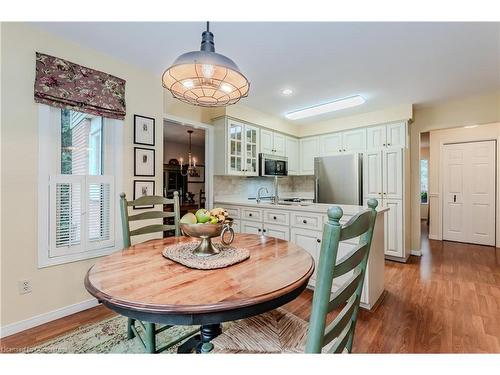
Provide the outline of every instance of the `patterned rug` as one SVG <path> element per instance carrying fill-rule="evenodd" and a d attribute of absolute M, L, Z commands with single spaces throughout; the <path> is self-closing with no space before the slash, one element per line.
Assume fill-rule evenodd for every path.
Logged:
<path fill-rule="evenodd" d="M 25 353 L 60 353 L 58 354 L 73 353 L 79 354 L 86 353 L 92 353 L 96 354 L 107 353 L 146 353 L 138 338 L 127 340 L 126 328 L 127 318 L 120 316 L 116 316 L 97 323 L 89 324 L 81 327 L 73 332 L 49 341 L 43 344 L 29 348 Z M 193 328 L 192 326 L 176 326 L 162 332 L 157 335 L 157 346 L 159 347 Z M 163 352 L 164 353 L 176 353 L 178 347 L 180 343 Z M 137 329 L 141 335 L 145 335 L 141 327 L 137 324 Z"/>

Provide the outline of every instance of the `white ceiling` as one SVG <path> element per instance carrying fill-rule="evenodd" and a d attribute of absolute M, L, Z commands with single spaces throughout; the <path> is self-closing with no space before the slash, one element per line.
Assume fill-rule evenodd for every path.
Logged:
<path fill-rule="evenodd" d="M 197 129 L 187 126 L 171 122 L 164 121 L 164 141 L 165 141 L 189 145 L 189 134 L 186 132 L 189 130 L 193 130 L 192 137 L 192 146 L 205 146 L 205 131 L 199 128 Z"/>
<path fill-rule="evenodd" d="M 304 123 L 369 111 L 402 104 L 425 104 L 448 99 L 490 92 L 500 87 L 500 23 L 286 23 L 247 23 L 211 23 L 211 30 L 215 35 L 215 50 L 233 59 L 251 82 L 249 97 L 240 101 L 245 105 L 279 116 L 287 112 L 338 98 L 360 94 L 368 101 L 361 106 L 299 122 Z M 60 23 L 36 23 L 35 26 L 146 69 L 161 77 L 162 72 L 182 53 L 199 49 L 204 23 L 187 22 L 149 23 L 140 22 Z M 283 97 L 279 90 L 285 87 L 291 87 L 296 93 L 290 97 Z"/>

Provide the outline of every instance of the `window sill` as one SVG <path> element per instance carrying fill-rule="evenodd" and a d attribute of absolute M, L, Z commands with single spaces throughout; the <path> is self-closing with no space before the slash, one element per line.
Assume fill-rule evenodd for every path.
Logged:
<path fill-rule="evenodd" d="M 106 248 L 95 250 L 68 255 L 53 257 L 48 257 L 48 251 L 45 251 L 44 254 L 39 257 L 38 262 L 38 269 L 59 265 L 82 261 L 104 256 L 108 255 L 116 251 L 121 250 L 121 247 L 114 246 Z"/>

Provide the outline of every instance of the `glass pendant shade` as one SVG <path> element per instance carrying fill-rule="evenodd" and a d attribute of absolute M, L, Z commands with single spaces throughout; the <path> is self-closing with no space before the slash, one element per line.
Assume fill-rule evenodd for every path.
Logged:
<path fill-rule="evenodd" d="M 213 34 L 209 31 L 207 22 L 207 31 L 203 32 L 200 51 L 192 51 L 179 56 L 174 62 L 163 74 L 162 78 L 163 86 L 171 92 L 174 97 L 186 103 L 206 107 L 216 107 L 234 104 L 248 95 L 249 87 L 249 82 L 232 60 L 221 54 L 215 53 L 214 40 Z"/>

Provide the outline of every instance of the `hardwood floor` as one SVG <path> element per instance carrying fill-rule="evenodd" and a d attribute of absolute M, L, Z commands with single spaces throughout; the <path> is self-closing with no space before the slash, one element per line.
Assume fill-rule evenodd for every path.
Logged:
<path fill-rule="evenodd" d="M 385 272 L 386 296 L 374 313 L 362 310 L 359 316 L 354 342 L 353 353 L 500 353 L 500 249 L 475 245 L 427 240 L 424 232 L 422 257 L 411 257 L 407 264 L 386 261 Z M 2 351 L 14 351 L 19 348 L 35 345 L 68 332 L 82 325 L 110 317 L 114 314 L 102 305 L 6 338 L 1 341 Z M 312 292 L 308 290 L 284 308 L 304 319 L 309 318 L 312 296 Z"/>

